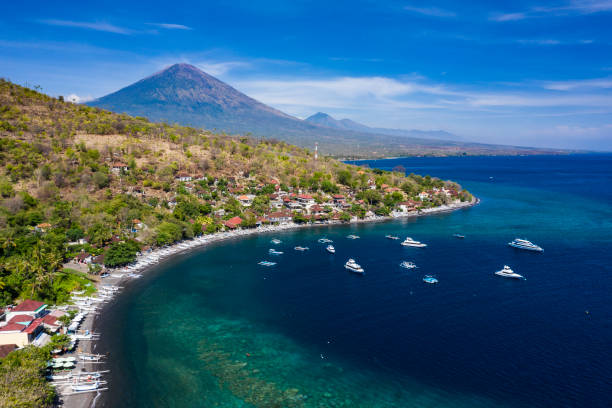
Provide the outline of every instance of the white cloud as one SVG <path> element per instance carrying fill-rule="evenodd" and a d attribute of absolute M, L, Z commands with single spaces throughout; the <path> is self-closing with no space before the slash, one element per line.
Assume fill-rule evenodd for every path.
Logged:
<path fill-rule="evenodd" d="M 490 16 L 490 20 L 499 22 L 516 21 L 531 18 L 568 16 L 594 14 L 595 13 L 612 11 L 612 0 L 572 0 L 563 5 L 555 6 L 537 6 L 523 11 L 507 13 L 497 13 Z"/>
<path fill-rule="evenodd" d="M 197 67 L 209 74 L 215 76 L 220 76 L 225 74 L 233 70 L 240 68 L 247 68 L 251 66 L 251 64 L 247 62 L 243 61 L 228 61 L 226 62 L 198 62 L 194 63 Z"/>
<path fill-rule="evenodd" d="M 84 103 L 90 101 L 94 99 L 93 97 L 89 95 L 85 96 L 80 96 L 76 94 L 72 93 L 65 97 L 64 99 L 67 101 L 75 103 Z"/>
<path fill-rule="evenodd" d="M 564 91 L 568 91 L 576 89 L 607 89 L 612 88 L 612 78 L 599 78 L 595 79 L 578 80 L 570 81 L 556 81 L 544 82 L 542 85 L 543 88 L 551 90 Z"/>
<path fill-rule="evenodd" d="M 147 23 L 147 25 L 155 26 L 161 28 L 165 29 L 184 30 L 192 30 L 192 28 L 188 26 L 180 24 L 170 23 Z"/>
<path fill-rule="evenodd" d="M 128 29 L 104 22 L 85 22 L 65 20 L 51 19 L 47 19 L 38 21 L 43 24 L 55 26 L 69 27 L 87 29 L 99 31 L 109 32 L 119 34 L 131 34 L 133 31 Z"/>
<path fill-rule="evenodd" d="M 405 6 L 404 9 L 408 11 L 424 15 L 435 17 L 455 17 L 456 13 L 452 11 L 447 10 L 434 7 L 423 7 Z"/>

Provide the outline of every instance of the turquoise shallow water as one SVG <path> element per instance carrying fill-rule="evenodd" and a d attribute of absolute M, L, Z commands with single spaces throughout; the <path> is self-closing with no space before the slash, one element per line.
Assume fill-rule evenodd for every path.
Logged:
<path fill-rule="evenodd" d="M 111 352 L 112 380 L 102 406 L 213 407 L 368 407 L 607 406 L 612 376 L 612 359 L 608 353 L 612 338 L 612 267 L 612 207 L 612 156 L 574 156 L 562 158 L 494 158 L 401 159 L 370 164 L 390 168 L 401 162 L 408 170 L 457 180 L 483 200 L 480 206 L 447 214 L 384 223 L 315 228 L 254 237 L 217 244 L 167 262 L 127 288 L 99 322 L 104 335 L 98 350 Z M 515 236 L 523 236 L 545 247 L 545 254 L 524 253 L 504 245 Z M 274 268 L 261 268 L 255 263 L 266 258 L 271 237 L 281 238 L 283 254 Z M 403 248 L 383 236 L 387 234 L 408 235 L 430 244 L 426 249 Z M 524 281 L 505 280 L 492 275 L 506 263 L 528 278 Z M 346 272 L 341 266 L 351 256 L 367 269 L 363 278 Z M 333 239 L 338 254 L 329 256 L 315 240 L 323 235 Z M 431 272 L 441 281 L 436 287 L 422 284 L 421 277 Z M 404 259 L 417 263 L 419 269 L 406 272 L 397 265 Z M 292 250 L 295 245 L 308 245 L 312 250 L 303 253 Z M 467 236 L 463 241 L 451 237 L 457 231 Z M 358 241 L 344 238 L 351 233 L 362 236 Z"/>

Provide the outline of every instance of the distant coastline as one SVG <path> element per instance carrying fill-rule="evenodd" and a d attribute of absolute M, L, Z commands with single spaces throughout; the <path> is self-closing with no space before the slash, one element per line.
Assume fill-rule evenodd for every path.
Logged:
<path fill-rule="evenodd" d="M 122 285 L 131 281 L 130 273 L 137 272 L 142 275 L 162 263 L 170 261 L 177 255 L 184 254 L 212 243 L 261 234 L 269 234 L 296 229 L 367 223 L 386 222 L 398 219 L 414 218 L 451 212 L 472 207 L 479 204 L 480 200 L 475 197 L 471 201 L 449 204 L 423 210 L 402 214 L 398 216 L 376 216 L 363 219 L 357 219 L 346 222 L 309 223 L 299 224 L 292 222 L 270 226 L 265 226 L 249 229 L 215 233 L 177 242 L 169 246 L 155 249 L 149 253 L 140 255 L 135 263 L 136 267 L 129 271 L 124 267 L 115 269 L 110 276 L 103 281 L 98 282 L 96 286 L 98 288 L 102 285 Z M 104 398 L 104 392 L 95 394 L 77 394 L 63 397 L 60 405 L 67 408 L 84 408 L 95 407 L 98 400 Z M 83 323 L 82 330 L 88 330 L 94 332 L 97 326 L 95 315 L 90 315 Z M 96 348 L 96 342 L 89 342 L 82 347 L 88 352 L 94 352 Z M 145 260 L 158 257 L 154 263 L 145 265 Z M 110 303 L 104 303 L 100 313 L 105 313 Z M 123 275 L 119 277 L 112 276 L 122 271 Z"/>

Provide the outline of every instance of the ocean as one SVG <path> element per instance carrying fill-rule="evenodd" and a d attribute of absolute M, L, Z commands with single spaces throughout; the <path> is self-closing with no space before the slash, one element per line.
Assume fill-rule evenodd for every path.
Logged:
<path fill-rule="evenodd" d="M 559 156 L 416 158 L 368 161 L 367 165 L 389 170 L 400 164 L 410 172 L 455 180 L 482 200 L 478 206 L 450 213 L 385 222 L 302 229 L 217 243 L 171 259 L 130 284 L 98 319 L 97 328 L 103 334 L 96 351 L 109 353 L 109 389 L 96 406 L 125 407 L 608 407 L 612 390 L 612 160 L 612 154 Z M 517 237 L 527 238 L 546 249 L 540 254 L 513 249 L 506 244 Z M 385 238 L 387 234 L 412 237 L 428 244 L 427 248 L 408 248 Z M 522 282 L 493 275 L 506 264 L 527 278 Z M 354 258 L 366 269 L 365 277 L 350 273 L 342 267 L 348 258 Z M 336 255 L 328 254 L 317 240 L 323 236 L 335 241 Z M 440 283 L 430 286 L 421 281 L 425 274 L 435 275 Z M 408 271 L 398 266 L 402 260 L 413 261 L 419 268 Z M 257 265 L 260 260 L 275 260 L 279 264 L 268 268 Z M 285 252 L 273 258 L 267 252 L 271 247 Z M 293 251 L 296 245 L 309 246 L 309 252 Z M 283 241 L 278 246 L 269 243 L 273 237 Z M 453 238 L 453 233 L 465 234 L 465 239 Z M 359 235 L 361 239 L 349 240 L 347 234 Z"/>

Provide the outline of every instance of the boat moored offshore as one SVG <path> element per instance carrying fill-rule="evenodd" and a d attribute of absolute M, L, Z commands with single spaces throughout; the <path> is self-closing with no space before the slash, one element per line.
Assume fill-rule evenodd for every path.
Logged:
<path fill-rule="evenodd" d="M 423 282 L 430 284 L 437 284 L 438 282 L 438 281 L 434 276 L 430 275 L 425 275 L 424 279 L 423 277 Z"/>
<path fill-rule="evenodd" d="M 539 246 L 535 244 L 530 241 L 523 239 L 516 238 L 507 245 L 514 247 L 515 248 L 521 249 L 538 252 L 542 252 L 545 250 Z"/>
<path fill-rule="evenodd" d="M 400 263 L 400 267 L 407 269 L 412 269 L 417 268 L 416 264 L 412 263 L 414 262 L 406 261 L 404 261 Z"/>
<path fill-rule="evenodd" d="M 345 264 L 345 268 L 352 272 L 356 273 L 363 274 L 365 273 L 364 269 L 353 259 L 351 257 Z"/>
<path fill-rule="evenodd" d="M 326 248 L 326 249 L 329 253 L 334 254 L 336 252 L 334 246 L 332 245 L 328 245 Z"/>
<path fill-rule="evenodd" d="M 417 247 L 422 248 L 420 247 L 425 247 L 428 245 L 421 242 L 415 240 L 410 237 L 406 237 L 406 239 L 400 245 L 412 247 Z"/>
<path fill-rule="evenodd" d="M 520 279 L 525 279 L 522 275 L 515 273 L 508 265 L 504 265 L 503 269 L 499 271 L 495 272 L 496 275 L 509 278 Z"/>
<path fill-rule="evenodd" d="M 399 237 L 391 235 L 385 235 L 385 238 L 393 240 L 399 240 Z"/>

